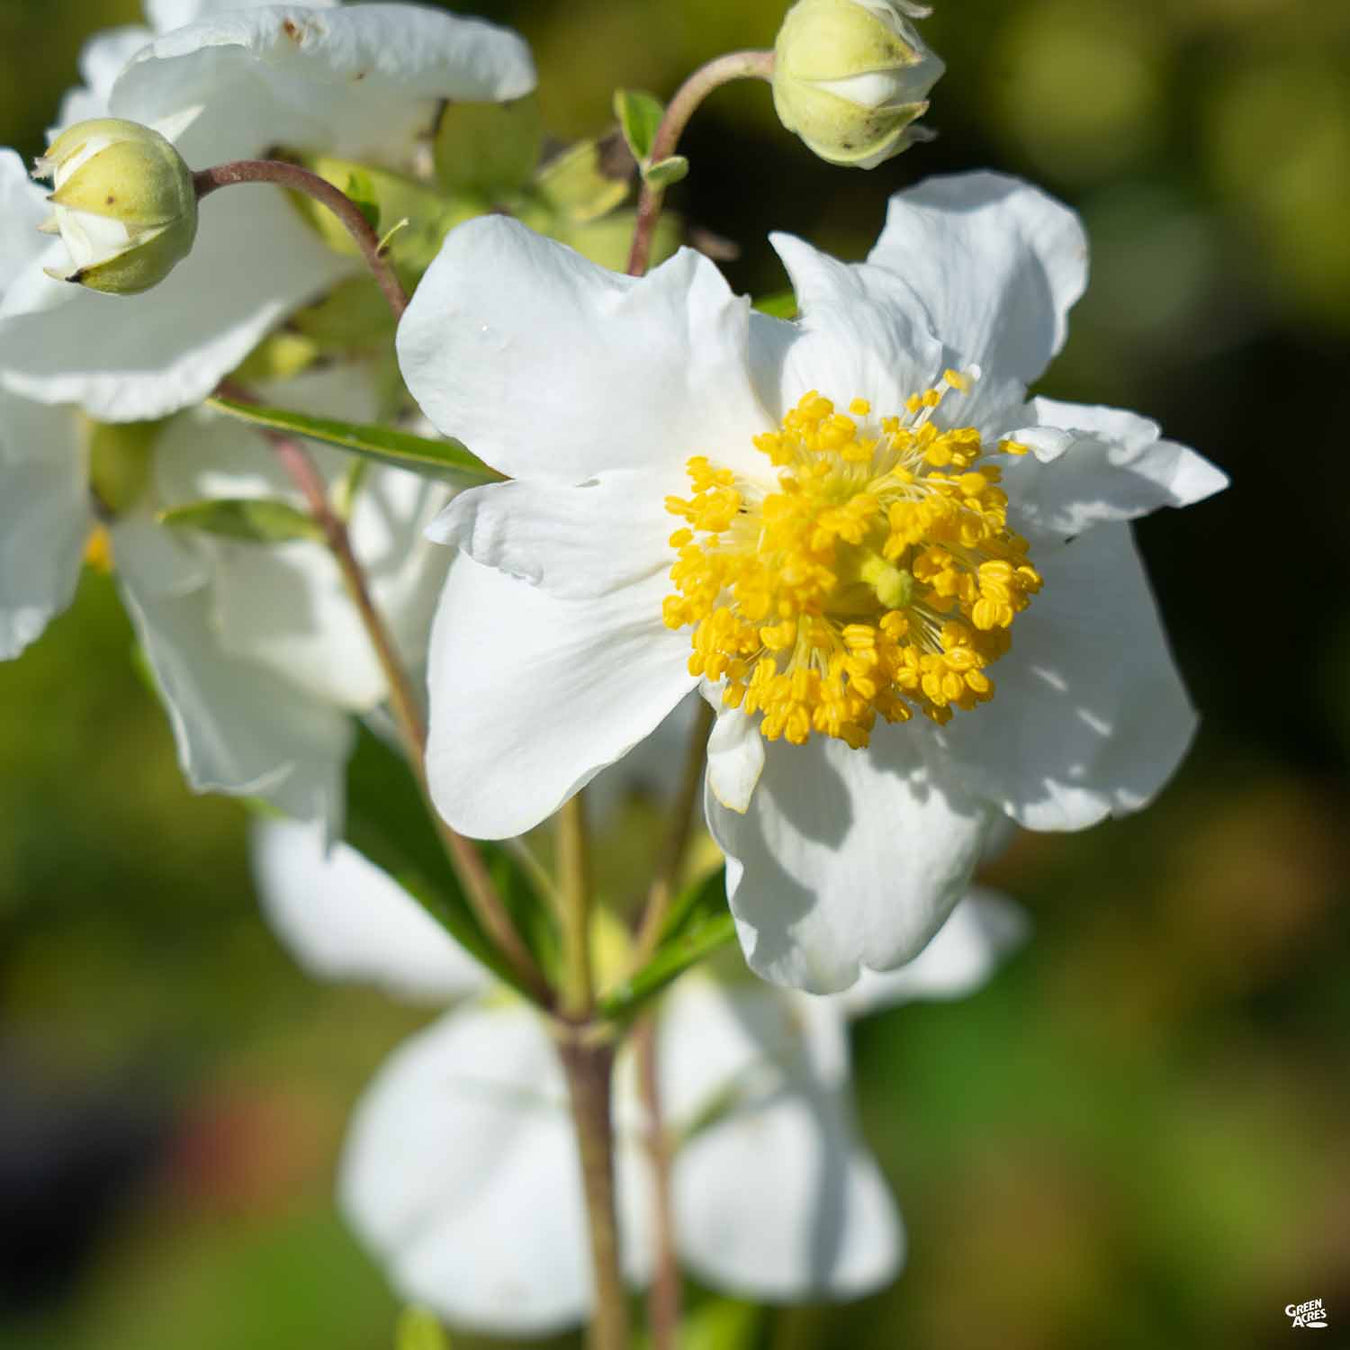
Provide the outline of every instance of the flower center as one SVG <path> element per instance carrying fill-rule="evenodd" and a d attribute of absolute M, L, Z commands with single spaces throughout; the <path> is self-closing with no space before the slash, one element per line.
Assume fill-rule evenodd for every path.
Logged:
<path fill-rule="evenodd" d="M 993 697 L 994 684 L 984 671 L 1010 648 L 1010 626 L 1042 583 L 1027 558 L 1027 542 L 1009 529 L 999 466 L 981 462 L 988 453 L 974 427 L 940 430 L 931 418 L 949 391 L 968 391 L 969 378 L 950 370 L 934 388 L 907 399 L 903 414 L 876 420 L 867 401 L 856 398 L 845 415 L 813 390 L 784 416 L 779 430 L 755 437 L 755 445 L 778 469 L 778 489 L 768 491 L 699 455 L 687 461 L 693 496 L 666 498 L 666 510 L 688 523 L 669 538 L 678 555 L 670 573 L 676 592 L 664 599 L 663 618 L 669 628 L 692 627 L 689 672 L 722 683 L 724 704 L 762 715 L 761 734 L 803 745 L 813 731 L 865 747 L 878 714 L 889 722 L 906 722 L 916 709 L 938 723 Z M 1005 439 L 997 450 L 1022 455 L 1028 447 Z"/>

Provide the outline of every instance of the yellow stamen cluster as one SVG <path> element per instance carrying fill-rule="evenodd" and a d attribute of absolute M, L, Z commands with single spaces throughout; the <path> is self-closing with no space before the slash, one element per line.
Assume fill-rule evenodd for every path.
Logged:
<path fill-rule="evenodd" d="M 853 400 L 846 416 L 813 390 L 785 415 L 779 430 L 756 437 L 755 445 L 778 470 L 778 491 L 769 491 L 698 455 L 687 462 L 693 496 L 666 498 L 667 510 L 687 523 L 669 539 L 678 556 L 670 572 L 676 591 L 664 601 L 663 618 L 669 628 L 693 627 L 689 672 L 722 684 L 724 704 L 762 715 L 763 736 L 803 744 L 813 731 L 865 747 L 877 716 L 903 723 L 917 710 L 939 723 L 992 697 L 995 688 L 985 669 L 1010 648 L 1010 625 L 1042 583 L 1027 557 L 1027 542 L 1009 529 L 1000 468 L 981 461 L 988 453 L 974 427 L 939 430 L 932 417 L 949 391 L 969 389 L 968 378 L 950 370 L 936 387 L 908 399 L 903 414 L 876 420 L 866 400 Z M 997 450 L 1020 455 L 1027 447 L 1003 440 Z"/>

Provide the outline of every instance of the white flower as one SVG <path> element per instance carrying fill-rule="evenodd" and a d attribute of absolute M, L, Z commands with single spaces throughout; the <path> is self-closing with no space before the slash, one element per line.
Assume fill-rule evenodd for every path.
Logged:
<path fill-rule="evenodd" d="M 641 740 L 692 687 L 724 705 L 709 747 L 707 821 L 727 857 L 730 899 L 751 967 L 771 979 L 823 992 L 848 987 L 863 969 L 888 970 L 920 951 L 963 892 L 983 839 L 1001 813 L 1035 829 L 1075 829 L 1146 804 L 1181 760 L 1195 725 L 1126 522 L 1160 506 L 1193 503 L 1224 486 L 1223 474 L 1134 414 L 1025 397 L 1065 338 L 1067 313 L 1086 285 L 1086 242 L 1076 216 L 1034 187 L 983 172 L 930 181 L 892 198 L 886 227 L 865 265 L 843 265 L 791 236 L 774 236 L 802 308 L 795 324 L 752 313 L 705 258 L 685 251 L 640 282 L 612 274 L 502 218 L 470 222 L 450 236 L 415 296 L 397 338 L 409 389 L 432 421 L 517 481 L 461 494 L 437 526 L 437 537 L 458 547 L 432 634 L 430 780 L 439 810 L 462 833 L 492 839 L 525 832 Z M 773 457 L 796 464 L 796 486 L 783 486 Z M 689 500 L 690 457 L 704 491 Z"/>
<path fill-rule="evenodd" d="M 0 661 L 17 657 L 69 603 L 77 583 L 90 524 L 86 455 L 78 420 L 70 409 L 48 407 L 0 389 Z M 30 181 L 21 160 L 13 151 L 0 150 L 0 305 L 18 276 L 44 252 L 45 241 L 36 229 L 47 214 L 45 194 Z"/>
<path fill-rule="evenodd" d="M 233 158 L 255 157 L 274 147 L 401 163 L 443 99 L 491 100 L 518 98 L 535 86 L 533 63 L 522 39 L 493 25 L 406 4 L 253 6 L 162 0 L 150 7 L 150 20 L 173 31 L 118 30 L 91 43 L 83 64 L 90 88 L 66 99 L 65 116 L 114 116 L 145 124 L 167 136 L 194 170 Z M 285 316 L 353 272 L 355 261 L 330 251 L 279 190 L 261 187 L 220 192 L 204 207 L 194 251 L 163 284 L 130 306 L 50 280 L 42 269 L 69 270 L 65 247 L 58 240 L 7 290 L 0 311 L 0 386 L 49 403 L 77 403 L 102 420 L 151 420 L 199 401 Z"/>
<path fill-rule="evenodd" d="M 229 418 L 198 408 L 175 417 L 156 439 L 150 498 L 112 527 L 114 556 L 122 593 L 170 714 L 185 775 L 196 790 L 265 796 L 290 816 L 323 822 L 329 836 L 341 832 L 343 769 L 352 738 L 350 715 L 370 713 L 389 695 L 384 675 L 334 559 L 323 544 L 302 540 L 274 545 L 236 541 L 160 526 L 149 508 L 185 505 L 210 498 L 266 498 L 306 507 L 263 437 Z M 445 555 L 421 536 L 447 498 L 449 489 L 407 471 L 375 466 L 362 480 L 347 528 L 373 597 L 405 662 L 416 671 L 424 662 L 430 617 L 445 571 Z M 297 377 L 266 394 L 291 407 L 363 421 L 375 415 L 376 394 L 363 372 L 340 366 Z M 311 446 L 307 451 L 331 489 L 352 466 L 349 456 Z"/>
<path fill-rule="evenodd" d="M 325 859 L 313 837 L 292 825 L 265 823 L 255 832 L 255 871 L 268 918 L 304 966 L 323 978 L 365 978 L 414 999 L 468 999 L 394 1053 L 359 1104 L 345 1149 L 340 1184 L 343 1209 L 403 1297 L 429 1306 L 451 1322 L 498 1335 L 540 1335 L 583 1321 L 590 1307 L 590 1270 L 576 1146 L 556 1054 L 541 1016 L 526 1005 L 486 987 L 486 978 L 390 879 L 343 845 Z M 665 1123 L 681 1139 L 672 1174 L 677 1249 L 684 1265 L 702 1281 L 742 1297 L 772 1301 L 857 1297 L 890 1281 L 903 1261 L 903 1230 L 884 1180 L 852 1124 L 849 1087 L 847 1018 L 912 998 L 958 996 L 976 987 L 1023 931 L 1021 913 L 997 896 L 971 896 L 917 962 L 845 997 L 819 998 L 694 971 L 677 982 L 661 1002 L 657 1050 Z M 625 1271 L 635 1285 L 649 1279 L 652 1247 L 651 1185 L 633 1065 L 621 1054 L 616 1079 L 617 1170 Z"/>

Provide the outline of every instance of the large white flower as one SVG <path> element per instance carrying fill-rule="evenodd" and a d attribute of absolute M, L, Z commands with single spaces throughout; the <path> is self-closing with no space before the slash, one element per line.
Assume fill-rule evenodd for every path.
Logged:
<path fill-rule="evenodd" d="M 281 500 L 303 511 L 305 504 L 265 440 L 246 426 L 203 408 L 173 418 L 155 441 L 152 484 L 145 503 L 113 526 L 114 557 L 123 595 L 169 711 L 185 775 L 196 790 L 264 796 L 291 816 L 323 822 L 330 836 L 341 830 L 343 770 L 352 735 L 350 715 L 370 713 L 389 696 L 384 674 L 333 557 L 322 543 L 305 540 L 274 544 L 235 541 L 157 525 L 150 509 L 179 506 L 211 498 Z M 370 590 L 402 657 L 414 671 L 424 664 L 430 618 L 445 572 L 445 554 L 423 538 L 425 527 L 447 500 L 450 489 L 408 472 L 380 466 L 363 477 L 347 528 Z M 361 370 L 339 366 L 299 376 L 268 393 L 289 406 L 364 421 L 376 413 L 375 389 Z M 331 489 L 350 470 L 352 461 L 341 453 L 313 446 L 308 453 Z"/>
<path fill-rule="evenodd" d="M 121 29 L 94 40 L 81 62 L 88 87 L 67 98 L 62 122 L 107 114 L 150 125 L 170 138 L 193 169 L 262 154 L 272 147 L 356 157 L 400 167 L 444 99 L 486 101 L 520 97 L 534 88 L 535 76 L 529 52 L 519 36 L 490 24 L 407 4 L 333 5 L 225 5 L 214 0 L 156 0 L 147 15 L 158 31 Z M 193 252 L 160 287 L 136 299 L 106 296 L 50 279 L 43 269 L 69 270 L 60 240 L 31 262 L 0 302 L 0 386 L 46 403 L 78 403 L 95 416 L 112 421 L 153 419 L 199 401 L 284 317 L 353 271 L 355 261 L 332 252 L 277 188 L 223 191 L 205 205 Z"/>
<path fill-rule="evenodd" d="M 986 833 L 1001 813 L 1035 829 L 1074 829 L 1145 804 L 1179 763 L 1195 725 L 1126 522 L 1158 507 L 1196 502 L 1227 481 L 1213 466 L 1132 413 L 1025 397 L 1065 338 L 1067 313 L 1086 285 L 1087 243 L 1074 213 L 1025 183 L 983 172 L 930 181 L 892 198 L 886 227 L 865 264 L 844 265 L 790 236 L 774 236 L 801 305 L 798 323 L 753 314 L 706 259 L 686 251 L 639 282 L 607 272 L 505 219 L 474 221 L 452 234 L 418 291 L 397 336 L 403 375 L 428 417 L 517 481 L 462 494 L 436 527 L 458 549 L 432 635 L 430 772 L 435 801 L 452 825 L 470 835 L 500 838 L 527 830 L 640 740 L 695 685 L 722 706 L 709 748 L 707 817 L 727 860 L 731 902 L 751 966 L 771 979 L 825 992 L 849 986 L 863 968 L 890 969 L 920 951 L 962 894 Z"/>
<path fill-rule="evenodd" d="M 371 980 L 414 1000 L 467 1000 L 395 1052 L 358 1106 L 342 1161 L 341 1198 L 347 1216 L 404 1297 L 430 1306 L 451 1322 L 501 1335 L 540 1335 L 582 1321 L 590 1306 L 589 1250 L 575 1141 L 555 1051 L 542 1018 L 525 1004 L 487 986 L 487 978 L 390 879 L 343 845 L 325 858 L 313 836 L 291 825 L 266 823 L 255 833 L 255 870 L 267 917 L 304 966 L 320 977 Z M 1020 912 L 999 897 L 972 894 L 914 964 L 842 996 L 821 998 L 700 971 L 682 977 L 660 1003 L 657 1045 L 660 1089 L 667 1125 L 679 1141 L 672 1176 L 676 1242 L 681 1260 L 702 1281 L 742 1297 L 772 1301 L 857 1297 L 891 1280 L 903 1260 L 903 1229 L 880 1170 L 856 1133 L 851 1114 L 847 1021 L 855 1015 L 914 998 L 959 996 L 977 988 L 1024 929 Z M 635 1285 L 651 1274 L 651 1178 L 633 1064 L 620 1054 L 614 1105 L 624 1266 Z"/>

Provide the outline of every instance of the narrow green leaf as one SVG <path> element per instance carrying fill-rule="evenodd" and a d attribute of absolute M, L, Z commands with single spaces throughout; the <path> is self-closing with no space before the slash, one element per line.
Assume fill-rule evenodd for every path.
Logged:
<path fill-rule="evenodd" d="M 451 1341 L 434 1314 L 424 1308 L 408 1307 L 402 1312 L 398 1320 L 394 1350 L 450 1350 Z"/>
<path fill-rule="evenodd" d="M 381 425 L 352 423 L 287 410 L 244 403 L 220 396 L 207 400 L 208 406 L 259 428 L 316 440 L 390 465 L 449 479 L 464 487 L 501 480 L 503 476 L 482 463 L 459 441 L 428 439 Z"/>
<path fill-rule="evenodd" d="M 508 984 L 529 996 L 486 936 L 465 897 L 409 767 L 400 754 L 361 726 L 347 772 L 347 842 L 396 880 L 461 946 Z M 512 889 L 530 892 L 528 902 L 542 907 L 514 860 L 505 849 L 492 845 L 479 846 L 495 875 L 510 874 Z"/>
<path fill-rule="evenodd" d="M 643 171 L 643 179 L 654 189 L 664 189 L 684 179 L 689 173 L 689 160 L 685 157 L 678 154 L 648 165 Z"/>
<path fill-rule="evenodd" d="M 613 1020 L 627 1020 L 689 968 L 722 947 L 734 941 L 736 934 L 732 917 L 726 908 L 724 871 L 719 871 L 713 877 L 693 888 L 677 904 L 667 925 L 666 936 L 648 964 L 623 983 L 606 992 L 598 1002 L 598 1011 L 603 1017 Z"/>
<path fill-rule="evenodd" d="M 166 509 L 158 513 L 159 522 L 174 528 L 190 529 L 232 539 L 261 544 L 274 544 L 298 541 L 321 542 L 324 537 L 322 527 L 309 515 L 285 502 L 267 499 L 209 499 Z"/>
<path fill-rule="evenodd" d="M 759 298 L 753 302 L 753 308 L 772 317 L 790 320 L 797 317 L 798 307 L 795 295 L 792 291 L 785 291 Z"/>
<path fill-rule="evenodd" d="M 650 158 L 654 141 L 665 114 L 664 106 L 653 96 L 642 91 L 619 89 L 614 94 L 613 108 L 626 142 L 638 164 L 644 164 Z"/>

